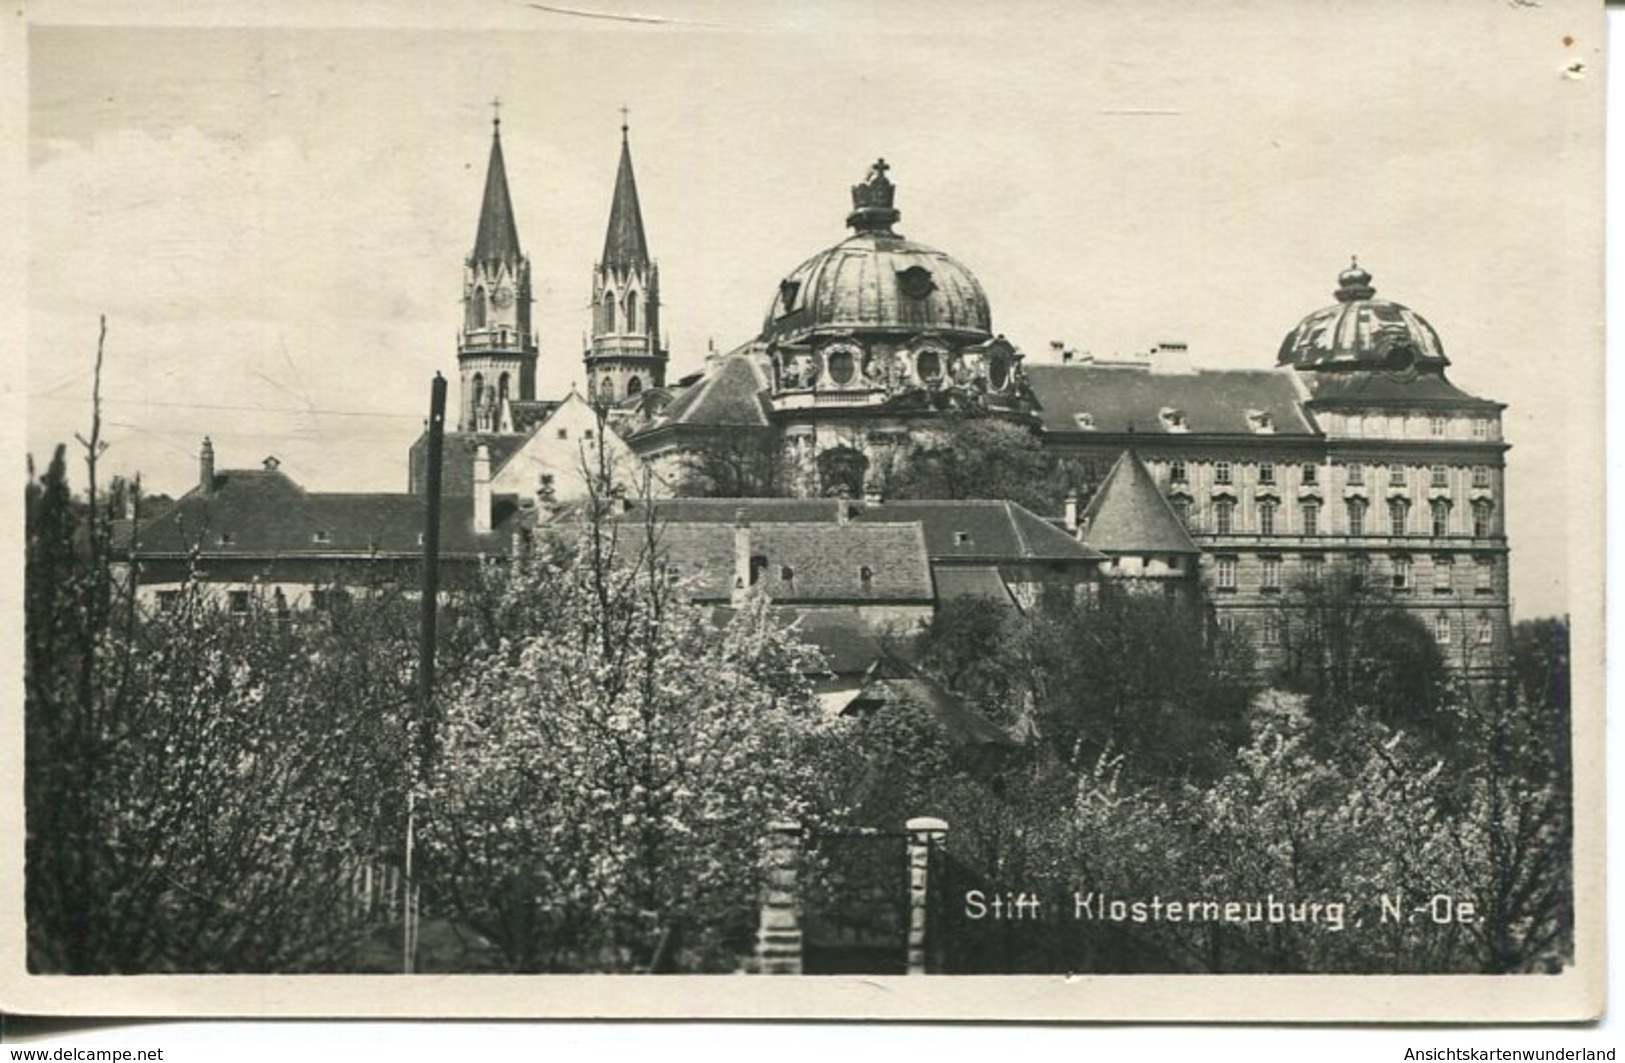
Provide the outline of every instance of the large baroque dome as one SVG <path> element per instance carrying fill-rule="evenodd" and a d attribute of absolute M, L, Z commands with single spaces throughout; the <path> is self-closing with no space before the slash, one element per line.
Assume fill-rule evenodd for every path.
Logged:
<path fill-rule="evenodd" d="M 780 283 L 764 322 L 763 339 L 795 342 L 834 332 L 910 335 L 933 332 L 952 344 L 984 341 L 991 337 L 991 316 L 985 292 L 971 271 L 949 255 L 896 234 L 891 228 L 901 215 L 893 206 L 894 186 L 886 177 L 887 164 L 879 159 L 864 182 L 852 188 L 854 208 L 847 220 L 855 234 L 802 263 Z"/>
<path fill-rule="evenodd" d="M 1309 314 L 1283 339 L 1277 364 L 1307 370 L 1407 368 L 1411 366 L 1441 368 L 1449 364 L 1436 331 L 1422 316 L 1400 304 L 1374 297 L 1371 274 L 1354 263 L 1340 275 L 1335 304 Z"/>

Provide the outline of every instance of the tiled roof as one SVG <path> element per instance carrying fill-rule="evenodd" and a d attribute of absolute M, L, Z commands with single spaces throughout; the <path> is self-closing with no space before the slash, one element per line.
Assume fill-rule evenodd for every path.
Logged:
<path fill-rule="evenodd" d="M 651 427 L 677 424 L 710 427 L 744 426 L 765 428 L 771 424 L 765 397 L 769 387 L 769 380 L 758 356 L 747 353 L 736 353 L 722 358 L 714 370 L 677 396 Z"/>
<path fill-rule="evenodd" d="M 1114 464 L 1080 518 L 1085 542 L 1096 549 L 1109 553 L 1161 553 L 1196 554 L 1200 551 L 1143 464 L 1132 450 L 1125 450 Z"/>
<path fill-rule="evenodd" d="M 1010 606 L 1016 604 L 996 566 L 974 566 L 945 564 L 933 567 L 939 600 L 944 602 L 957 598 L 968 597 Z"/>
<path fill-rule="evenodd" d="M 859 524 L 832 525 L 799 523 L 752 523 L 749 528 L 751 554 L 767 559 L 761 582 L 769 597 L 776 602 L 932 602 L 932 581 L 920 528 L 913 524 Z M 657 529 L 656 549 L 686 582 L 691 596 L 700 602 L 730 599 L 735 571 L 734 525 L 723 523 L 667 523 Z M 637 549 L 636 536 L 623 536 L 620 541 L 626 550 Z M 869 570 L 868 586 L 864 586 L 863 570 Z"/>
<path fill-rule="evenodd" d="M 454 495 L 471 496 L 473 491 L 473 464 L 476 447 L 482 443 L 488 447 L 493 475 L 500 470 L 511 457 L 520 450 L 530 434 L 468 433 L 446 432 L 443 439 L 441 492 L 444 498 Z M 426 463 L 428 435 L 424 433 L 412 445 L 411 467 L 413 476 L 412 493 L 420 495 L 426 492 Z"/>
<path fill-rule="evenodd" d="M 1376 371 L 1323 372 L 1314 374 L 1311 386 L 1313 395 L 1312 406 L 1397 406 L 1409 404 L 1470 405 L 1499 408 L 1500 404 L 1471 395 L 1447 380 L 1442 372 L 1393 372 Z"/>
<path fill-rule="evenodd" d="M 560 400 L 511 400 L 509 406 L 515 432 L 525 434 L 549 419 L 561 404 Z"/>
<path fill-rule="evenodd" d="M 948 559 L 980 559 L 1084 562 L 1098 559 L 1102 556 L 1034 513 L 1013 502 L 994 500 L 898 500 L 863 505 L 856 515 L 856 520 L 919 521 L 924 528 L 928 551 L 933 561 Z"/>
<path fill-rule="evenodd" d="M 208 556 L 268 557 L 394 554 L 419 554 L 426 499 L 417 495 L 374 493 L 309 493 L 278 470 L 228 470 L 217 474 L 213 495 L 194 489 L 159 516 L 142 521 L 135 540 L 138 555 L 186 554 L 195 546 Z M 440 541 L 443 554 L 506 553 L 516 510 L 510 503 L 494 506 L 495 532 L 478 537 L 472 533 L 472 498 L 449 496 L 442 499 Z"/>
<path fill-rule="evenodd" d="M 998 500 L 901 500 L 872 503 L 823 498 L 786 499 L 782 498 L 679 498 L 654 501 L 656 520 L 672 522 L 733 522 L 741 513 L 751 522 L 812 522 L 837 523 L 843 505 L 854 522 L 917 523 L 922 527 L 929 557 L 934 561 L 946 559 L 974 559 L 1060 561 L 1097 561 L 1102 555 L 1085 547 L 1059 528 L 1016 503 Z M 636 505 L 625 519 L 641 520 L 644 510 Z"/>
<path fill-rule="evenodd" d="M 1254 413 L 1266 413 L 1276 436 L 1303 436 L 1315 434 L 1300 408 L 1301 397 L 1290 370 L 1201 370 L 1191 373 L 1157 373 L 1140 366 L 1068 365 L 1027 365 L 1024 371 L 1037 402 L 1044 431 L 1079 432 L 1078 414 L 1089 415 L 1095 432 L 1164 434 L 1164 411 L 1180 413 L 1189 434 L 1254 435 Z"/>

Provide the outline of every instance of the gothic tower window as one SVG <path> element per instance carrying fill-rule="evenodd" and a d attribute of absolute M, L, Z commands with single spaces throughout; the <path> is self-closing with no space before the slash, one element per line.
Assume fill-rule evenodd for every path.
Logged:
<path fill-rule="evenodd" d="M 483 375 L 479 373 L 475 373 L 472 378 L 471 385 L 471 406 L 474 410 L 478 410 L 481 405 L 481 401 L 483 397 L 484 385 L 484 380 Z"/>
<path fill-rule="evenodd" d="M 509 397 L 510 376 L 508 372 L 504 372 L 499 376 L 498 387 L 498 402 L 505 402 Z"/>
<path fill-rule="evenodd" d="M 476 286 L 470 304 L 470 322 L 472 328 L 479 329 L 486 327 L 487 316 L 486 305 L 486 293 L 482 286 Z"/>
<path fill-rule="evenodd" d="M 625 310 L 626 332 L 631 333 L 637 332 L 637 292 L 628 292 L 625 301 Z"/>
<path fill-rule="evenodd" d="M 612 293 L 606 290 L 603 295 L 600 311 L 600 333 L 609 333 L 615 331 L 615 301 Z"/>
<path fill-rule="evenodd" d="M 641 381 L 636 375 L 629 379 L 626 389 L 627 396 L 635 396 L 641 393 L 643 386 Z"/>
<path fill-rule="evenodd" d="M 599 387 L 599 395 L 600 401 L 606 404 L 613 402 L 614 398 L 614 387 L 612 379 L 607 376 L 601 379 Z"/>

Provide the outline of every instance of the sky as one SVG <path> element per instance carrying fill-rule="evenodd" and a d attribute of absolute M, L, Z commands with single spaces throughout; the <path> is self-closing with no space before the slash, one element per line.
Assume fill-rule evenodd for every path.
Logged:
<path fill-rule="evenodd" d="M 30 5 L 27 67 L 26 446 L 38 461 L 88 427 L 98 314 L 109 322 L 102 390 L 110 472 L 141 473 L 148 490 L 179 494 L 194 483 L 200 439 L 212 436 L 221 467 L 254 466 L 271 453 L 310 490 L 405 490 L 407 448 L 422 426 L 434 372 L 455 378 L 463 258 L 472 246 L 490 141 L 492 100 L 500 98 L 506 164 L 523 248 L 532 261 L 544 397 L 580 384 L 593 262 L 603 243 L 625 106 L 650 250 L 658 260 L 675 376 L 754 335 L 783 274 L 843 236 L 850 189 L 879 155 L 891 164 L 903 234 L 949 252 L 976 272 L 990 298 L 995 328 L 1037 361 L 1055 340 L 1103 356 L 1183 340 L 1199 366 L 1267 367 L 1297 320 L 1327 303 L 1352 253 L 1372 272 L 1378 294 L 1416 309 L 1438 329 L 1460 387 L 1505 403 L 1514 607 L 1520 617 L 1568 612 L 1573 574 L 1587 569 L 1573 530 L 1601 481 L 1602 170 L 1601 13 L 1591 4 L 1513 0 L 1334 3 L 732 3 L 583 0 L 566 4 L 170 5 L 142 26 L 109 23 L 138 9 L 48 2 Z"/>

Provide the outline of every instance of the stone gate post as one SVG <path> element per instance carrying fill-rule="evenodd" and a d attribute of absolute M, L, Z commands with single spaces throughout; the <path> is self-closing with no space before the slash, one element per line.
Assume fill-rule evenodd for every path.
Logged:
<path fill-rule="evenodd" d="M 778 821 L 771 824 L 765 843 L 768 868 L 760 915 L 756 949 L 759 972 L 765 974 L 801 974 L 803 969 L 803 936 L 799 924 L 799 905 L 798 874 L 801 855 L 801 825 L 793 821 Z"/>
<path fill-rule="evenodd" d="M 930 885 L 930 855 L 933 844 L 940 845 L 945 839 L 949 825 L 942 819 L 931 817 L 917 817 L 907 820 L 909 880 L 909 917 L 907 955 L 907 973 L 911 975 L 928 973 L 927 952 L 928 912 Z"/>

